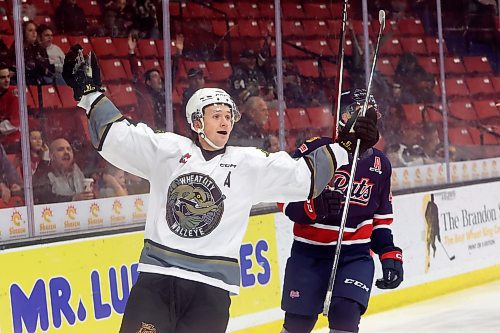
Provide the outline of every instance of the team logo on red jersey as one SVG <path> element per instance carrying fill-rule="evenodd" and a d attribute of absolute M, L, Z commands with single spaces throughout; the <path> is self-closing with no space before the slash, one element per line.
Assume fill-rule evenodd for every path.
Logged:
<path fill-rule="evenodd" d="M 353 188 L 351 194 L 351 204 L 356 204 L 362 206 L 367 206 L 369 202 L 374 184 L 370 178 L 363 177 L 358 180 L 354 180 L 353 184 Z M 347 192 L 347 188 L 350 176 L 350 173 L 344 170 L 338 170 L 335 174 L 334 187 L 341 190 L 345 195 Z"/>

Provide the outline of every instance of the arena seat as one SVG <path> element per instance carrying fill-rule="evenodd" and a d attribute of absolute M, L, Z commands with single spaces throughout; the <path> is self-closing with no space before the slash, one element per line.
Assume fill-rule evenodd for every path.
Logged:
<path fill-rule="evenodd" d="M 291 127 L 291 129 L 296 130 L 301 130 L 311 128 L 311 123 L 308 115 L 306 110 L 303 108 L 289 108 L 285 111 L 287 115 L 287 116 L 290 121 Z"/>
<path fill-rule="evenodd" d="M 240 18 L 249 18 L 260 19 L 261 15 L 257 2 L 250 2 L 238 1 L 238 5 L 236 6 L 238 14 Z"/>
<path fill-rule="evenodd" d="M 57 91 L 55 87 L 51 85 L 41 85 L 41 89 L 43 105 L 43 109 L 59 109 L 63 107 L 62 103 L 60 99 Z M 34 104 L 35 108 L 39 108 L 38 97 L 38 89 L 36 85 L 30 85 L 29 88 L 30 92 L 33 97 Z"/>
<path fill-rule="evenodd" d="M 317 20 L 328 19 L 332 17 L 329 7 L 327 3 L 328 2 L 322 3 L 316 3 L 304 2 L 303 9 L 305 13 L 306 17 L 312 18 Z"/>
<path fill-rule="evenodd" d="M 115 57 L 119 57 L 122 58 L 127 57 L 129 53 L 128 38 L 121 38 L 115 37 L 117 38 L 112 38 L 112 42 L 114 46 L 115 50 Z"/>
<path fill-rule="evenodd" d="M 71 46 L 71 44 L 69 40 L 66 35 L 54 35 L 52 41 L 52 43 L 60 47 L 63 52 L 66 53 L 68 52 Z"/>
<path fill-rule="evenodd" d="M 122 107 L 137 106 L 138 103 L 136 94 L 134 88 L 129 84 L 115 84 L 117 85 L 110 84 L 108 87 L 109 92 L 113 101 L 118 108 Z"/>
<path fill-rule="evenodd" d="M 62 104 L 62 108 L 67 109 L 76 109 L 76 102 L 73 97 L 73 91 L 69 86 L 63 85 L 58 85 L 56 86 L 58 94 Z"/>
<path fill-rule="evenodd" d="M 78 0 L 77 2 L 79 6 L 83 9 L 84 13 L 88 16 L 100 17 L 102 15 L 100 6 L 99 5 L 98 1 L 94 0 Z"/>
<path fill-rule="evenodd" d="M 448 135 L 450 143 L 454 145 L 473 145 L 474 143 L 470 134 L 467 127 L 449 127 L 448 130 Z"/>
<path fill-rule="evenodd" d="M 498 91 L 496 92 L 488 76 L 482 76 L 480 77 L 469 77 L 465 78 L 465 80 L 470 92 L 473 96 L 486 95 L 492 95 L 500 93 Z"/>
<path fill-rule="evenodd" d="M 306 109 L 308 115 L 311 122 L 311 128 L 323 129 L 332 127 L 334 120 L 334 118 L 330 110 L 326 107 L 311 107 Z"/>
<path fill-rule="evenodd" d="M 453 74 L 463 76 L 465 72 L 466 71 L 462 61 L 459 57 L 445 57 L 444 62 L 444 66 L 446 74 Z"/>
<path fill-rule="evenodd" d="M 303 42 L 304 48 L 321 56 L 329 56 L 331 57 L 337 54 L 330 48 L 330 46 L 326 39 L 316 39 L 312 40 L 304 40 Z"/>
<path fill-rule="evenodd" d="M 234 19 L 238 18 L 240 14 L 238 11 L 235 3 L 230 1 L 224 1 L 222 2 L 213 2 L 211 5 L 212 7 L 217 9 L 225 13 L 230 19 Z"/>
<path fill-rule="evenodd" d="M 303 36 L 306 34 L 303 27 L 302 22 L 298 20 L 283 20 L 282 23 L 282 33 L 283 37 L 298 37 Z"/>
<path fill-rule="evenodd" d="M 143 58 L 158 57 L 158 53 L 156 45 L 155 40 L 151 39 L 139 39 L 137 43 L 137 46 L 139 50 L 139 56 Z"/>
<path fill-rule="evenodd" d="M 405 115 L 406 121 L 407 121 L 409 125 L 418 125 L 423 124 L 424 120 L 423 119 L 423 110 L 424 106 L 421 104 L 402 104 L 403 111 Z"/>
<path fill-rule="evenodd" d="M 281 4 L 282 14 L 282 16 L 287 18 L 302 19 L 307 18 L 303 9 L 302 5 L 298 3 L 291 3 L 285 2 Z"/>
<path fill-rule="evenodd" d="M 446 78 L 445 81 L 447 96 L 450 97 L 457 97 L 455 96 L 468 97 L 469 95 L 469 91 L 466 84 L 465 83 L 464 79 L 460 78 Z"/>
<path fill-rule="evenodd" d="M 461 120 L 474 121 L 478 119 L 476 112 L 470 100 L 464 101 L 448 101 L 448 112 L 453 116 Z M 449 119 L 450 123 L 454 119 Z"/>
<path fill-rule="evenodd" d="M 90 40 L 94 51 L 97 57 L 102 58 L 116 57 L 118 52 L 117 51 L 113 42 L 113 39 L 109 37 L 91 37 Z"/>
<path fill-rule="evenodd" d="M 400 41 L 401 41 L 402 48 L 403 52 L 407 53 L 418 54 L 428 54 L 424 40 L 420 37 L 402 37 Z"/>
<path fill-rule="evenodd" d="M 265 35 L 265 31 L 261 31 L 261 29 L 257 20 L 244 20 L 242 19 L 237 22 L 239 32 L 239 36 L 242 38 L 261 38 Z"/>
<path fill-rule="evenodd" d="M 225 36 L 228 32 L 228 28 L 229 30 L 229 36 L 233 38 L 237 38 L 239 37 L 239 33 L 238 28 L 235 21 L 233 20 L 229 20 L 226 24 L 226 21 L 222 20 L 212 20 L 212 28 L 213 33 L 217 36 Z"/>
<path fill-rule="evenodd" d="M 489 99 L 485 100 L 476 100 L 472 102 L 480 120 L 495 119 L 499 120 L 500 118 L 500 111 L 496 105 L 495 106 L 495 101 L 492 99 Z"/>
<path fill-rule="evenodd" d="M 396 26 L 396 30 L 400 35 L 417 36 L 423 36 L 425 35 L 425 31 L 421 21 L 417 19 L 409 18 L 402 18 L 397 22 Z"/>
<path fill-rule="evenodd" d="M 486 126 L 484 129 L 480 129 L 475 127 L 468 127 L 467 129 L 468 131 L 471 136 L 473 143 L 477 145 L 495 145 L 500 144 L 500 139 L 491 133 L 499 133 L 493 128 L 489 128 L 489 130 Z"/>
<path fill-rule="evenodd" d="M 489 74 L 493 72 L 492 68 L 486 56 L 464 56 L 463 58 L 463 62 L 466 70 L 469 74 L 474 73 Z"/>
<path fill-rule="evenodd" d="M 426 36 L 423 39 L 426 46 L 426 48 L 429 54 L 434 55 L 439 55 L 439 41 L 436 37 Z M 448 51 L 446 45 L 446 43 L 443 43 L 443 51 L 444 55 L 447 55 Z"/>
<path fill-rule="evenodd" d="M 229 79 L 232 74 L 232 69 L 231 65 L 228 61 L 224 60 L 220 60 L 222 61 L 207 61 L 206 63 L 207 73 L 211 80 L 216 81 L 224 81 Z"/>
<path fill-rule="evenodd" d="M 294 62 L 300 74 L 301 75 L 307 77 L 318 78 L 319 76 L 318 61 L 310 59 L 306 59 L 308 60 L 297 60 Z"/>
<path fill-rule="evenodd" d="M 9 34 L 9 35 L 13 34 L 13 29 L 8 16 L 6 15 L 4 15 L 0 17 L 0 33 L 5 34 Z M 7 47 L 11 46 L 9 45 L 11 44 L 7 44 Z M 4 39 L 4 36 L 2 36 L 2 39 Z"/>
<path fill-rule="evenodd" d="M 439 61 L 436 57 L 432 56 L 417 56 L 417 61 L 420 66 L 427 72 L 434 75 L 439 75 L 439 65 L 438 61 Z"/>
<path fill-rule="evenodd" d="M 157 59 L 142 59 L 140 62 L 143 68 L 144 73 L 146 71 L 154 68 L 160 71 L 160 75 L 163 77 L 164 76 L 163 69 L 162 69 L 160 61 Z"/>
<path fill-rule="evenodd" d="M 328 38 L 332 37 L 333 39 L 334 34 L 338 34 L 338 32 L 329 30 L 328 23 L 324 20 L 316 20 L 303 20 L 302 23 L 303 31 L 303 36 L 307 38 L 312 37 L 316 37 L 320 36 L 322 38 Z"/>
<path fill-rule="evenodd" d="M 258 5 L 260 13 L 260 16 L 264 18 L 269 18 L 274 19 L 275 14 L 274 3 L 274 2 L 269 3 L 265 3 L 259 2 Z"/>
<path fill-rule="evenodd" d="M 394 56 L 399 56 L 403 53 L 400 41 L 398 38 L 390 38 L 382 45 L 380 47 L 379 51 L 381 55 Z"/>
<path fill-rule="evenodd" d="M 41 14 L 51 16 L 53 16 L 55 11 L 51 1 L 43 0 L 31 0 L 30 2 L 36 9 L 37 14 Z"/>
<path fill-rule="evenodd" d="M 70 46 L 78 43 L 79 44 L 82 46 L 84 54 L 88 54 L 91 50 L 93 53 L 93 50 L 90 40 L 87 36 L 67 36 L 68 40 L 69 40 Z"/>
<path fill-rule="evenodd" d="M 278 110 L 269 110 L 269 116 L 268 121 L 263 129 L 267 132 L 271 132 L 275 133 L 278 132 L 279 128 L 279 115 Z M 289 118 L 288 118 L 286 112 L 284 117 L 285 121 L 285 129 L 287 129 L 291 128 L 291 126 Z"/>
<path fill-rule="evenodd" d="M 120 59 L 103 59 L 99 61 L 101 69 L 102 77 L 102 81 L 107 83 L 115 81 L 125 81 L 129 80 L 129 78 L 122 63 Z"/>
<path fill-rule="evenodd" d="M 377 61 L 376 65 L 376 69 L 381 73 L 387 76 L 393 76 L 395 72 L 395 70 L 392 64 L 394 62 L 390 60 L 392 59 L 386 58 L 381 58 Z M 395 60 L 394 63 L 398 63 Z"/>

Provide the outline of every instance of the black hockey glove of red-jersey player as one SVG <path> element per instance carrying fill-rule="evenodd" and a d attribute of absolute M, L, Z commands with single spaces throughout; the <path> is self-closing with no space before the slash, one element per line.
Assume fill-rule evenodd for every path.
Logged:
<path fill-rule="evenodd" d="M 352 121 L 348 121 L 346 125 L 340 130 L 337 142 L 350 153 L 354 153 L 357 138 L 361 140 L 360 147 L 360 153 L 361 153 L 374 146 L 379 140 L 379 133 L 377 127 L 377 112 L 374 108 L 369 106 L 364 117 L 359 116 L 355 122 L 354 127 L 354 133 L 349 132 L 352 126 Z"/>
<path fill-rule="evenodd" d="M 312 208 L 309 200 L 305 201 L 304 205 L 307 215 L 311 217 L 315 215 L 316 217 L 314 222 L 324 219 L 330 215 L 336 215 L 340 213 L 342 207 L 341 203 L 344 197 L 343 193 L 340 191 L 332 189 L 328 187 L 317 197 L 313 199 L 313 206 Z"/>
<path fill-rule="evenodd" d="M 101 87 L 102 85 L 100 74 L 100 69 L 95 55 L 92 51 L 88 56 L 84 56 L 83 49 L 80 44 L 73 45 L 65 56 L 62 75 L 67 85 L 73 89 L 74 97 L 76 101 L 80 100 L 82 96 L 97 91 L 102 91 Z"/>
<path fill-rule="evenodd" d="M 381 279 L 377 279 L 376 286 L 381 289 L 393 289 L 398 287 L 403 280 L 403 260 L 402 251 L 399 247 L 390 247 L 384 248 L 379 256 L 382 266 L 383 276 Z"/>

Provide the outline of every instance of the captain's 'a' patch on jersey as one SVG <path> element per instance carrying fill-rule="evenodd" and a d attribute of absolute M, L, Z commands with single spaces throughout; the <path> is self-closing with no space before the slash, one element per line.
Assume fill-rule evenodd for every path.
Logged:
<path fill-rule="evenodd" d="M 225 197 L 213 179 L 206 175 L 198 173 L 190 173 L 178 176 L 170 185 L 167 196 L 166 213 L 166 217 L 167 223 L 172 232 L 183 238 L 199 238 L 209 234 L 219 225 L 224 209 L 224 201 Z"/>

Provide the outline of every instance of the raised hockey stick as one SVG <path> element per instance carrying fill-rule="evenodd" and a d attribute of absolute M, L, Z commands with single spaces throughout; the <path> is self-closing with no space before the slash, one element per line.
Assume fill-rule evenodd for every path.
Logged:
<path fill-rule="evenodd" d="M 333 292 L 333 288 L 339 261 L 342 242 L 350 201 L 357 164 L 357 160 L 359 155 L 360 141 L 361 140 L 357 139 L 355 151 L 353 157 L 352 165 L 347 190 L 344 208 L 343 209 L 341 223 L 339 229 L 339 234 L 333 264 L 323 308 L 323 315 L 328 316 L 332 296 Z M 360 114 L 364 116 L 367 108 L 370 95 L 374 72 L 376 64 L 380 41 L 385 25 L 385 12 L 381 9 L 379 12 L 379 20 L 380 26 L 377 38 L 376 46 L 374 55 L 365 99 L 363 107 Z"/>
<path fill-rule="evenodd" d="M 347 12 L 348 0 L 343 1 L 342 15 L 341 32 L 340 30 L 339 48 L 337 62 L 338 62 L 337 73 L 338 82 L 337 83 L 337 96 L 336 100 L 337 102 L 335 110 L 335 114 L 333 130 L 332 136 L 334 140 L 338 137 L 338 128 L 340 109 L 340 101 L 342 89 L 343 79 L 344 60 L 345 50 L 345 39 L 347 20 Z"/>
<path fill-rule="evenodd" d="M 441 245 L 446 255 L 449 259 L 451 261 L 453 261 L 455 259 L 455 255 L 450 256 L 447 251 L 442 242 L 440 240 L 439 242 Z"/>

